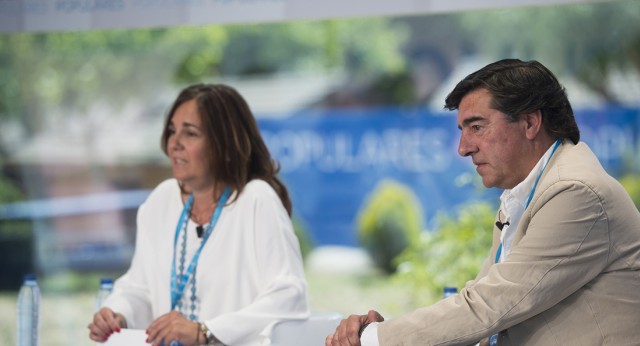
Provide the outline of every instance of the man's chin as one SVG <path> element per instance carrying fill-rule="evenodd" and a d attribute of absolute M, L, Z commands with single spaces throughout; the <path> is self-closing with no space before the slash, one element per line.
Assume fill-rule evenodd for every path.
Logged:
<path fill-rule="evenodd" d="M 495 181 L 493 181 L 487 178 L 482 177 L 482 183 L 485 188 L 492 188 L 497 187 Z"/>

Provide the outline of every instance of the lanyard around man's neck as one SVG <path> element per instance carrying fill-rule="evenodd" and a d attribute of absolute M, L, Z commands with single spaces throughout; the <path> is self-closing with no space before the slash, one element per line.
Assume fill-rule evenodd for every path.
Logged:
<path fill-rule="evenodd" d="M 540 179 L 542 175 L 545 170 L 547 165 L 550 161 L 553 155 L 563 140 L 557 139 L 555 143 L 547 161 L 544 164 L 540 172 L 537 177 L 533 186 L 525 202 L 524 210 L 526 210 L 532 199 Z M 503 246 L 501 241 L 499 245 L 494 261 L 495 264 L 499 262 Z M 509 225 L 512 226 L 518 226 L 516 225 Z"/>

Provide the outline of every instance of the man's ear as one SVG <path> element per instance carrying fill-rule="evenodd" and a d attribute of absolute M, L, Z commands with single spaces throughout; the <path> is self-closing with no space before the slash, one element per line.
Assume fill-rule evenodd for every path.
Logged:
<path fill-rule="evenodd" d="M 525 135 L 527 139 L 532 140 L 536 138 L 543 130 L 542 112 L 538 110 L 532 113 L 526 114 L 523 117 L 525 129 Z"/>

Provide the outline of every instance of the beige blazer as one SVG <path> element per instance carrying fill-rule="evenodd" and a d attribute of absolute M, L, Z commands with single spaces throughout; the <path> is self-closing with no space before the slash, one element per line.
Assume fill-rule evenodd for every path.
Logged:
<path fill-rule="evenodd" d="M 469 282 L 458 295 L 432 305 L 379 324 L 378 335 L 381 345 L 470 345 L 501 330 L 499 345 L 640 345 L 640 214 L 626 192 L 618 182 L 607 174 L 586 144 L 575 145 L 565 140 L 551 159 L 543 174 L 533 197 L 518 226 L 510 253 L 504 262 L 492 264 L 500 239 L 500 231 L 495 227 L 493 231 L 493 245 L 481 271 L 474 281 Z"/>

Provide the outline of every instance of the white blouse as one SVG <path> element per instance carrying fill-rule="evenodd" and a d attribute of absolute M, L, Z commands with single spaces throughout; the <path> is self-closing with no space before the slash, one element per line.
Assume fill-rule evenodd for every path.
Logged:
<path fill-rule="evenodd" d="M 298 240 L 294 234 L 291 221 L 277 194 L 264 180 L 253 180 L 247 184 L 239 198 L 234 201 L 235 193 L 229 199 L 232 203 L 225 206 L 200 256 L 196 272 L 196 314 L 199 321 L 204 321 L 215 336 L 226 345 L 260 345 L 260 334 L 274 322 L 289 319 L 303 319 L 309 316 L 306 284 Z M 115 282 L 114 291 L 104 305 L 125 316 L 129 328 L 146 329 L 153 320 L 171 310 L 170 284 L 175 232 L 183 206 L 178 185 L 176 179 L 169 179 L 158 185 L 138 210 L 138 226 L 135 253 L 129 270 Z M 187 226 L 186 268 L 202 240 L 196 236 L 195 223 L 189 222 Z M 191 284 L 184 289 L 183 303 L 191 300 Z M 179 262 L 182 237 L 179 237 L 176 247 L 176 263 Z"/>

